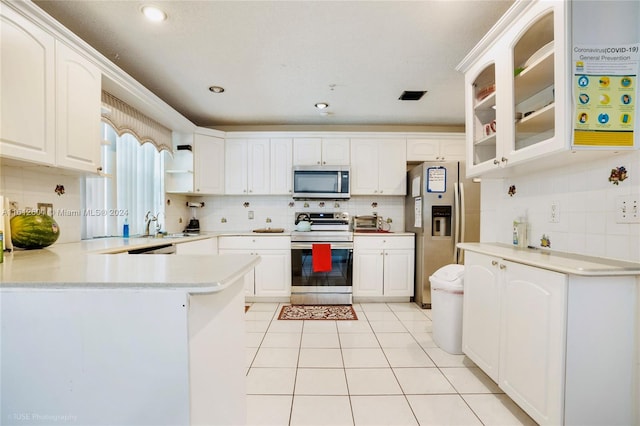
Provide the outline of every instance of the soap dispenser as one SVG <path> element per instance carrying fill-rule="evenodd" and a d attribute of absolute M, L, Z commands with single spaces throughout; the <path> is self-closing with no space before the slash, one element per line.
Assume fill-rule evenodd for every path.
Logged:
<path fill-rule="evenodd" d="M 128 218 L 125 218 L 123 228 L 123 238 L 129 238 L 129 229 Z"/>

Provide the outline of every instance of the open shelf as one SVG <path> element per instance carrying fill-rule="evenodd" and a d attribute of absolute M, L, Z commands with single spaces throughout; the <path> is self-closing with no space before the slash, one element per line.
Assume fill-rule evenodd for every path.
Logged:
<path fill-rule="evenodd" d="M 515 104 L 518 104 L 538 93 L 549 86 L 553 85 L 554 79 L 554 56 L 552 50 L 532 64 L 514 78 L 514 96 Z"/>
<path fill-rule="evenodd" d="M 516 122 L 516 136 L 520 134 L 525 134 L 542 133 L 554 128 L 555 104 L 552 103 L 539 110 L 538 110 Z"/>

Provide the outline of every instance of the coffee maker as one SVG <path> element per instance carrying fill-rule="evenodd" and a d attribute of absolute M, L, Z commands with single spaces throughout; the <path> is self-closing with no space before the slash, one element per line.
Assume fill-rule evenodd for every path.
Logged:
<path fill-rule="evenodd" d="M 191 210 L 191 218 L 187 226 L 184 230 L 185 233 L 199 233 L 200 229 L 199 221 L 196 217 L 196 209 L 201 208 L 205 206 L 205 202 L 187 202 L 186 204 Z"/>

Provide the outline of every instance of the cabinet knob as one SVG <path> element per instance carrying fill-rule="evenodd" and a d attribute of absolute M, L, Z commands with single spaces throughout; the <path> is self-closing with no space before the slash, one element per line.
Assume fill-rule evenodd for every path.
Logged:
<path fill-rule="evenodd" d="M 382 194 L 383 192 L 383 190 L 381 190 L 378 192 Z"/>
<path fill-rule="evenodd" d="M 322 165 L 326 165 L 326 161 L 321 162 L 324 164 Z"/>
<path fill-rule="evenodd" d="M 496 159 L 493 161 L 494 166 L 495 165 L 499 165 L 500 163 L 500 161 Z"/>
<path fill-rule="evenodd" d="M 506 157 L 502 157 L 501 159 L 501 163 L 502 162 L 506 164 L 508 160 Z"/>
<path fill-rule="evenodd" d="M 101 167 L 97 167 L 97 171 L 100 172 L 104 171 L 103 170 L 103 167 L 99 166 Z"/>
<path fill-rule="evenodd" d="M 498 265 L 498 262 L 494 260 L 491 262 L 492 266 L 494 266 Z"/>
<path fill-rule="evenodd" d="M 322 163 L 319 161 L 316 163 L 319 165 Z"/>
<path fill-rule="evenodd" d="M 502 270 L 506 269 L 506 265 L 502 264 L 500 264 L 499 268 Z"/>

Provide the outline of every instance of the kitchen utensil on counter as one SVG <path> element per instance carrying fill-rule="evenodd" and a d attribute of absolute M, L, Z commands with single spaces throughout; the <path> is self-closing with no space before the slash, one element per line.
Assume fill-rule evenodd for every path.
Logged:
<path fill-rule="evenodd" d="M 311 221 L 304 220 L 300 220 L 296 225 L 296 230 L 302 232 L 307 232 L 311 231 Z"/>
<path fill-rule="evenodd" d="M 198 233 L 200 230 L 200 226 L 199 221 L 196 217 L 196 209 L 201 208 L 205 206 L 205 202 L 187 202 L 186 204 L 191 210 L 191 214 L 192 218 L 189 220 L 189 224 L 187 226 L 184 230 L 184 232 L 191 233 Z"/>
<path fill-rule="evenodd" d="M 261 228 L 259 229 L 255 229 L 251 232 L 258 233 L 282 233 L 284 232 L 284 228 Z"/>

